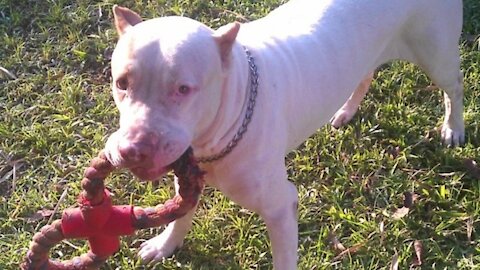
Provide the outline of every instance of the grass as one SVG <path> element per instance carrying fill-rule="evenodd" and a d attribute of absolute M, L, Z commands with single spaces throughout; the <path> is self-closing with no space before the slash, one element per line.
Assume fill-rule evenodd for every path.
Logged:
<path fill-rule="evenodd" d="M 371 90 L 357 115 L 349 125 L 337 131 L 328 126 L 321 129 L 287 159 L 290 178 L 299 188 L 299 269 L 389 269 L 396 254 L 400 269 L 408 269 L 415 259 L 414 242 L 419 239 L 423 246 L 421 269 L 480 269 L 480 169 L 471 163 L 480 161 L 480 5 L 477 0 L 465 0 L 465 21 L 461 44 L 465 87 L 466 144 L 463 148 L 447 149 L 441 146 L 438 132 L 443 112 L 441 91 L 429 90 L 430 81 L 417 67 L 406 63 L 395 62 L 379 70 Z M 13 79 L 0 72 L 0 269 L 18 269 L 33 234 L 46 224 L 62 193 L 68 188 L 66 200 L 60 203 L 60 210 L 74 206 L 83 167 L 103 147 L 106 137 L 117 128 L 118 114 L 109 93 L 110 80 L 109 59 L 117 37 L 111 22 L 113 1 L 21 0 L 0 0 L 0 65 L 19 78 Z M 272 269 L 270 247 L 263 222 L 253 213 L 235 205 L 215 190 L 207 188 L 195 219 L 195 224 L 184 245 L 173 257 L 150 267 L 141 266 L 136 254 L 138 245 L 162 229 L 152 229 L 124 239 L 120 252 L 110 259 L 104 269 Z M 148 18 L 164 15 L 186 15 L 216 27 L 236 19 L 241 21 L 259 18 L 281 3 L 277 0 L 257 1 L 239 1 L 159 0 L 155 1 L 118 1 Z M 173 190 L 169 179 L 159 185 L 139 183 L 126 172 L 110 178 L 108 185 L 115 194 L 114 202 L 154 205 L 171 197 Z M 50 257 L 68 259 L 89 249 L 83 241 L 71 241 L 55 248 Z M 403 193 L 418 195 L 407 216 L 397 219 L 391 216 L 403 205 Z M 338 251 L 330 243 L 334 237 L 353 252 L 337 257 Z"/>

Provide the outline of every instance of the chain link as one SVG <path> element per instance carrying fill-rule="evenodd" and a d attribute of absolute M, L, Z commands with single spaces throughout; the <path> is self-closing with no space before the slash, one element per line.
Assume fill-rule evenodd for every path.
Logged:
<path fill-rule="evenodd" d="M 205 157 L 201 157 L 196 160 L 201 163 L 206 163 L 215 161 L 219 160 L 229 154 L 238 143 L 242 139 L 244 134 L 247 130 L 248 125 L 252 118 L 256 101 L 258 90 L 259 83 L 258 80 L 259 79 L 258 70 L 253 57 L 248 49 L 244 47 L 248 62 L 250 71 L 250 90 L 248 102 L 247 107 L 244 118 L 242 124 L 237 132 L 229 143 L 217 154 Z"/>

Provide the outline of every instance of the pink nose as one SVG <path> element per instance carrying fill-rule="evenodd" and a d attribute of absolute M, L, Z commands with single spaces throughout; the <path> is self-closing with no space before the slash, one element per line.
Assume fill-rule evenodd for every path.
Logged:
<path fill-rule="evenodd" d="M 152 156 L 153 151 L 151 146 L 141 142 L 138 143 L 133 143 L 121 145 L 119 147 L 119 151 L 120 155 L 125 162 L 126 163 L 130 165 L 138 164 L 146 161 L 150 159 Z"/>
<path fill-rule="evenodd" d="M 130 140 L 126 139 L 120 142 L 118 149 L 119 153 L 125 164 L 127 166 L 139 165 L 144 162 L 152 160 L 155 150 L 157 144 L 155 138 L 157 137 L 150 134 L 137 134 L 134 140 Z"/>

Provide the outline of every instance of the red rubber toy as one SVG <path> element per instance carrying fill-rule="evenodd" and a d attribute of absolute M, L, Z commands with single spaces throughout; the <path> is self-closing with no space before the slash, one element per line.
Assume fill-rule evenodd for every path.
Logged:
<path fill-rule="evenodd" d="M 106 158 L 103 152 L 91 162 L 89 167 L 85 170 L 82 186 L 83 190 L 79 197 L 80 207 L 65 210 L 61 219 L 43 227 L 40 232 L 35 234 L 31 243 L 25 259 L 21 265 L 21 269 L 27 270 L 83 270 L 98 269 L 109 257 L 119 250 L 120 244 L 120 236 L 133 234 L 136 229 L 155 227 L 166 224 L 184 215 L 197 204 L 204 187 L 203 173 L 199 168 L 191 150 L 189 149 L 171 166 L 178 178 L 179 194 L 157 207 L 144 209 L 139 207 L 129 206 L 112 206 L 109 190 L 104 189 L 104 179 L 114 168 Z M 88 239 L 90 248 L 89 252 L 80 256 L 67 261 L 54 261 L 49 259 L 48 253 L 53 246 L 65 239 L 80 239 Z"/>
<path fill-rule="evenodd" d="M 112 206 L 109 192 L 105 189 L 103 202 L 99 205 L 86 208 L 74 208 L 65 210 L 62 216 L 61 224 L 63 235 L 68 239 L 88 239 L 91 252 L 101 257 L 107 257 L 117 252 L 120 246 L 120 236 L 130 235 L 134 233 L 135 229 L 132 220 L 134 207 L 129 205 L 121 206 Z"/>

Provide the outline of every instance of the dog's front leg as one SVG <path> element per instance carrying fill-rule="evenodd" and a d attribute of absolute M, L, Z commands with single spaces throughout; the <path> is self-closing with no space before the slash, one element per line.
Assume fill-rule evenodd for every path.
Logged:
<path fill-rule="evenodd" d="M 183 245 L 184 238 L 192 227 L 192 220 L 198 205 L 197 205 L 189 211 L 186 215 L 168 224 L 164 231 L 159 235 L 143 243 L 139 251 L 139 255 L 144 263 L 155 262 L 161 261 L 164 258 L 170 257 L 175 251 L 175 250 Z M 176 193 L 178 194 L 179 187 L 177 178 L 175 178 Z"/>
<path fill-rule="evenodd" d="M 236 203 L 259 214 L 266 224 L 271 243 L 274 269 L 279 270 L 292 270 L 297 268 L 298 229 L 297 220 L 297 210 L 298 196 L 296 187 L 288 180 L 282 157 L 282 164 L 273 168 L 265 163 L 256 163 L 262 164 L 263 168 L 257 168 L 253 169 L 249 172 L 242 172 L 235 175 L 234 180 L 218 187 L 221 191 Z"/>
<path fill-rule="evenodd" d="M 274 268 L 277 270 L 283 269 L 288 270 L 297 268 L 298 229 L 297 210 L 298 195 L 295 186 L 286 179 L 282 179 L 283 183 L 281 187 L 268 199 L 271 200 L 264 205 L 266 205 L 260 214 L 266 224 L 269 236 L 271 240 Z"/>

